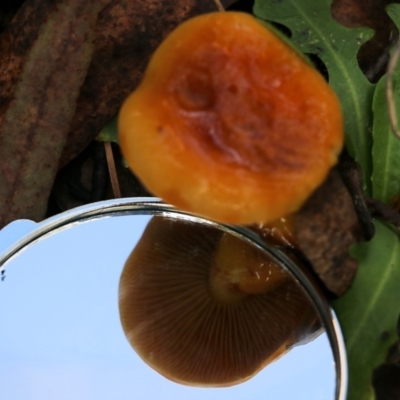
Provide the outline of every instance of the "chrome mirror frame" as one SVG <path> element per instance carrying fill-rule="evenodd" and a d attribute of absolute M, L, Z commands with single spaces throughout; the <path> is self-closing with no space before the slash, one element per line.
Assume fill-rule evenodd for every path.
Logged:
<path fill-rule="evenodd" d="M 156 198 L 124 198 L 122 199 L 110 200 L 94 203 L 76 208 L 62 213 L 38 223 L 27 220 L 14 221 L 0 231 L 0 273 L 3 275 L 9 261 L 21 251 L 34 242 L 49 234 L 55 234 L 60 230 L 90 219 L 95 219 L 135 214 L 139 213 L 153 215 L 161 215 L 178 214 L 183 218 L 195 222 L 205 223 L 235 235 L 246 241 L 251 242 L 273 256 L 284 268 L 288 269 L 293 276 L 305 291 L 314 305 L 321 320 L 329 339 L 334 358 L 336 375 L 336 387 L 335 400 L 345 400 L 347 392 L 347 379 L 348 375 L 346 354 L 344 342 L 338 321 L 332 309 L 315 284 L 292 260 L 279 250 L 267 247 L 257 234 L 243 227 L 224 225 L 178 210 Z"/>

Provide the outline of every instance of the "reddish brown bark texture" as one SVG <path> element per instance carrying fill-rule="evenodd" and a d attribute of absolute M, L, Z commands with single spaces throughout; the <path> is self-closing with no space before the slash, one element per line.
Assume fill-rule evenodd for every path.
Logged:
<path fill-rule="evenodd" d="M 217 9 L 213 0 L 104 0 L 27 0 L 0 39 L 0 228 L 14 219 L 27 218 L 38 221 L 44 218 L 48 199 L 55 175 L 60 166 L 76 156 L 90 142 L 109 119 L 116 114 L 122 101 L 138 84 L 150 56 L 165 35 L 183 20 L 195 15 Z"/>
<path fill-rule="evenodd" d="M 93 48 L 94 30 L 98 11 L 104 6 L 105 0 L 90 3 L 83 0 L 72 0 L 67 3 L 60 1 L 42 2 L 35 0 L 29 5 L 38 11 L 33 13 L 29 7 L 23 8 L 8 31 L 3 34 L 1 45 L 0 98 L 1 109 L 0 122 L 0 227 L 17 218 L 41 219 L 46 210 L 46 203 L 56 171 L 56 166 L 64 145 L 71 119 L 75 111 L 77 98 L 88 67 L 90 62 Z"/>

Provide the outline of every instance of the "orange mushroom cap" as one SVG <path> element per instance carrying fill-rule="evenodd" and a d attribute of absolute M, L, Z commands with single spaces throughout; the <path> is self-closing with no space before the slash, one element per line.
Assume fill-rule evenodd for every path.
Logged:
<path fill-rule="evenodd" d="M 279 271 L 279 278 L 272 285 L 266 284 L 263 291 L 255 284 L 257 294 L 253 294 L 253 284 L 248 282 L 242 287 L 239 282 L 224 281 L 229 288 L 220 296 L 217 292 L 224 282 L 215 285 L 211 282 L 215 277 L 213 269 L 228 271 L 233 259 L 229 255 L 226 260 L 222 254 L 228 254 L 227 250 L 219 251 L 221 232 L 211 227 L 195 225 L 188 221 L 171 220 L 161 217 L 154 217 L 147 226 L 140 240 L 126 262 L 120 281 L 119 306 L 122 326 L 129 341 L 141 358 L 154 369 L 167 378 L 178 383 L 195 386 L 228 386 L 240 383 L 252 377 L 266 365 L 287 351 L 288 347 L 306 336 L 309 328 L 309 314 L 316 315 L 310 303 L 297 284 Z M 255 248 L 245 242 L 237 243 L 236 238 L 232 241 L 226 240 L 222 243 L 223 247 L 235 246 L 248 255 L 254 254 L 247 260 L 250 273 L 256 272 L 257 266 L 263 271 L 272 261 L 267 254 Z M 245 268 L 236 260 L 232 268 L 242 273 Z M 273 266 L 271 270 L 274 274 L 279 266 Z M 259 264 L 263 256 L 265 263 Z"/>
<path fill-rule="evenodd" d="M 121 147 L 128 164 L 151 192 L 177 207 L 224 223 L 245 224 L 269 222 L 298 210 L 313 191 L 323 182 L 329 170 L 336 162 L 343 145 L 343 124 L 340 106 L 337 97 L 322 77 L 308 61 L 275 33 L 250 15 L 235 12 L 205 14 L 184 22 L 170 34 L 154 53 L 140 86 L 128 97 L 121 110 L 118 124 Z"/>

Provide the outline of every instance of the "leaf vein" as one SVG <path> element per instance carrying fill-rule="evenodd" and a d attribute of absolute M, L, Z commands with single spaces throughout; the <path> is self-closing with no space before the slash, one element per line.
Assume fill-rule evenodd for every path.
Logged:
<path fill-rule="evenodd" d="M 352 348 L 357 342 L 359 337 L 362 333 L 367 320 L 369 316 L 370 311 L 374 309 L 376 305 L 383 290 L 391 276 L 391 267 L 394 263 L 395 259 L 399 257 L 399 250 L 397 246 L 396 249 L 392 252 L 390 257 L 386 263 L 385 262 L 386 269 L 377 287 L 375 288 L 374 293 L 367 305 L 364 309 L 362 317 L 359 320 L 358 327 L 354 328 L 354 332 L 349 339 L 347 343 L 348 352 L 351 352 Z"/>

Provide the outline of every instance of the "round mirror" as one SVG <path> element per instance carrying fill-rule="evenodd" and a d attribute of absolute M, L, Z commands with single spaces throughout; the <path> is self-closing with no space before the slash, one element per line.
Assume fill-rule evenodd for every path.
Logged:
<path fill-rule="evenodd" d="M 85 206 L 37 224 L 19 220 L 0 231 L 0 266 L 2 280 L 0 284 L 0 344 L 2 380 L 0 394 L 2 398 L 30 400 L 46 398 L 84 400 L 97 399 L 224 399 L 308 399 L 344 399 L 346 388 L 346 365 L 343 344 L 336 319 L 313 283 L 292 260 L 276 249 L 268 248 L 256 234 L 246 229 L 225 226 L 183 213 L 152 199 L 124 199 Z M 23 232 L 23 237 L 10 244 L 17 232 Z"/>

